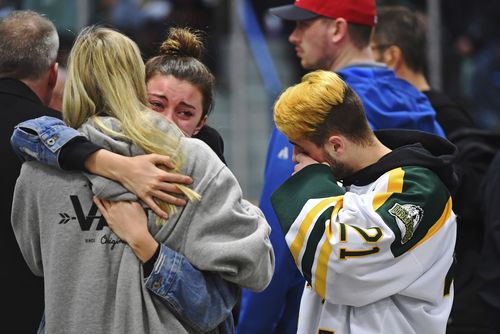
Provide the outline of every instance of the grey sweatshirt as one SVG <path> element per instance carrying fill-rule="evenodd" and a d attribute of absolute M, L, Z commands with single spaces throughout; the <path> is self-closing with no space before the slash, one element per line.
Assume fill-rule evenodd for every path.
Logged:
<path fill-rule="evenodd" d="M 111 232 L 92 200 L 92 195 L 113 200 L 137 198 L 115 182 L 95 175 L 61 171 L 37 162 L 25 162 L 15 187 L 12 215 L 13 229 L 26 261 L 34 274 L 45 277 L 45 333 L 83 334 L 114 333 L 191 333 L 189 326 L 176 318 L 158 298 L 147 290 L 143 283 L 142 265 L 130 248 Z M 257 291 L 263 290 L 270 281 L 274 268 L 274 254 L 269 240 L 270 228 L 260 210 L 242 197 L 241 190 L 235 177 L 206 144 L 199 140 L 179 136 L 178 141 L 185 158 L 182 173 L 193 176 L 192 188 L 203 196 L 200 202 L 189 203 L 174 213 L 162 227 L 156 226 L 154 214 L 149 210 L 149 229 L 158 241 L 185 255 L 194 266 L 201 270 L 217 272 L 225 279 L 242 287 Z M 91 141 L 120 154 L 131 156 L 144 154 L 138 147 L 104 134 L 87 122 L 80 129 Z M 102 118 L 107 125 L 119 131 L 120 123 L 113 118 Z M 166 122 L 160 122 L 163 129 L 177 135 L 177 128 Z"/>

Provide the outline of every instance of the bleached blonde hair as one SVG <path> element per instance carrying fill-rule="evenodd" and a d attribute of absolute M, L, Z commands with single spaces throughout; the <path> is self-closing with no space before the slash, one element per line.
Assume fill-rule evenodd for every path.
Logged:
<path fill-rule="evenodd" d="M 117 31 L 107 28 L 95 26 L 91 26 L 82 30 L 78 36 L 68 58 L 68 67 L 63 99 L 63 116 L 66 123 L 73 128 L 78 128 L 87 121 L 91 121 L 107 134 L 130 141 L 143 149 L 145 153 L 156 153 L 169 156 L 176 166 L 173 172 L 178 172 L 182 166 L 182 152 L 178 151 L 180 131 L 167 133 L 157 128 L 155 121 L 160 117 L 148 107 L 147 94 L 145 83 L 145 68 L 138 46 L 131 39 Z M 108 116 L 113 117 L 120 121 L 123 130 L 119 133 L 109 128 L 100 120 L 98 116 Z M 201 197 L 188 187 L 178 184 L 178 188 L 186 195 L 189 200 L 197 200 Z M 176 211 L 176 207 L 167 203 L 160 202 L 159 205 L 170 214 Z"/>
<path fill-rule="evenodd" d="M 360 144 L 366 144 L 372 141 L 372 132 L 367 121 L 362 103 L 356 93 L 334 72 L 321 70 L 317 70 L 303 76 L 301 82 L 285 90 L 279 97 L 274 106 L 274 120 L 278 129 L 292 142 L 301 139 L 308 139 L 319 146 L 332 134 L 341 134 Z"/>

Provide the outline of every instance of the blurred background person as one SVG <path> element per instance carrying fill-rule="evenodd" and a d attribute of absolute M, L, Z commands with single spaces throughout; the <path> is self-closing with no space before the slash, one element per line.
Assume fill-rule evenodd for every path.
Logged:
<path fill-rule="evenodd" d="M 61 114 L 48 107 L 57 81 L 58 66 L 56 59 L 59 43 L 58 33 L 54 25 L 47 17 L 32 11 L 11 11 L 8 15 L 0 19 L 0 88 L 0 107 L 2 111 L 1 146 L 1 156 L 5 161 L 0 168 L 5 183 L 2 189 L 1 211 L 5 222 L 10 221 L 14 186 L 22 164 L 10 147 L 10 133 L 15 125 L 25 120 L 45 115 L 57 117 Z M 43 309 L 43 280 L 33 275 L 26 264 L 20 251 L 10 224 L 2 224 L 0 235 L 0 250 L 4 267 L 0 274 L 0 285 L 2 293 L 1 306 L 4 311 L 3 322 L 6 327 L 20 333 L 35 333 L 41 320 Z"/>
<path fill-rule="evenodd" d="M 427 96 L 436 112 L 436 118 L 448 137 L 453 131 L 463 128 L 471 128 L 475 127 L 473 119 L 465 109 L 453 101 L 445 94 L 439 90 L 431 88 L 425 75 L 426 67 L 427 33 L 422 16 L 404 6 L 383 6 L 378 8 L 377 15 L 377 22 L 371 44 L 372 49 L 375 60 L 386 64 L 389 68 L 393 69 L 398 77 L 407 81 Z"/>
<path fill-rule="evenodd" d="M 500 236 L 498 232 L 500 229 L 500 207 L 498 204 L 500 200 L 500 151 L 497 151 L 496 155 L 485 177 L 482 189 L 481 198 L 481 212 L 485 217 L 484 240 L 483 247 L 479 259 L 478 274 L 480 278 L 479 295 L 485 306 L 486 313 L 482 318 L 485 322 L 484 326 L 488 328 L 487 334 L 496 334 L 500 333 L 500 268 Z"/>
<path fill-rule="evenodd" d="M 372 40 L 372 48 L 376 59 L 385 63 L 396 72 L 396 75 L 412 84 L 427 96 L 436 111 L 436 117 L 446 133 L 447 137 L 458 147 L 459 153 L 454 163 L 461 182 L 453 197 L 453 208 L 457 215 L 458 229 L 455 249 L 456 263 L 454 282 L 455 298 L 446 333 L 486 333 L 485 311 L 478 294 L 477 259 L 482 248 L 483 230 L 485 222 L 480 212 L 481 200 L 481 184 L 496 151 L 500 146 L 500 136 L 477 128 L 468 112 L 441 91 L 431 88 L 426 78 L 426 59 L 425 55 L 427 31 L 421 14 L 404 6 L 381 6 L 378 11 L 378 20 Z"/>

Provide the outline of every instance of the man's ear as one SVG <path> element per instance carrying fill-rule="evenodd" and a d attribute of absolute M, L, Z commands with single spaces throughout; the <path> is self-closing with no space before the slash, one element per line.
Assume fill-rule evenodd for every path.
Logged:
<path fill-rule="evenodd" d="M 332 30 L 332 41 L 336 43 L 340 41 L 346 36 L 348 27 L 348 22 L 343 18 L 339 18 L 332 21 L 330 29 Z"/>
<path fill-rule="evenodd" d="M 389 46 L 384 52 L 384 61 L 388 66 L 390 68 L 397 72 L 403 64 L 404 60 L 402 51 L 399 46 L 393 45 Z"/>
<path fill-rule="evenodd" d="M 329 150 L 330 154 L 338 155 L 342 155 L 344 151 L 345 147 L 345 145 L 344 138 L 340 136 L 336 135 L 333 135 L 328 138 L 328 142 Z"/>
<path fill-rule="evenodd" d="M 58 64 L 56 61 L 54 64 L 50 66 L 49 71 L 49 77 L 48 84 L 51 89 L 53 89 L 55 86 L 57 82 L 58 74 Z"/>

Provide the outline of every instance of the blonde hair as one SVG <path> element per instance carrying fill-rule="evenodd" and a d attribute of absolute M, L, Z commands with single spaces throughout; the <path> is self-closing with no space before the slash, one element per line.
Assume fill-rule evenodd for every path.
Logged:
<path fill-rule="evenodd" d="M 342 134 L 359 143 L 369 142 L 371 130 L 366 119 L 363 107 L 359 98 L 351 88 L 336 74 L 330 71 L 318 70 L 304 75 L 300 83 L 290 87 L 283 92 L 274 105 L 274 120 L 278 129 L 290 140 L 307 139 L 320 146 L 332 133 Z"/>
<path fill-rule="evenodd" d="M 120 33 L 108 28 L 93 26 L 83 29 L 77 38 L 68 58 L 67 78 L 65 85 L 63 101 L 63 114 L 65 122 L 73 128 L 79 128 L 84 122 L 93 121 L 101 130 L 109 135 L 130 141 L 143 149 L 145 153 L 156 153 L 166 155 L 174 162 L 176 167 L 173 171 L 178 172 L 182 166 L 182 156 L 178 149 L 179 145 L 180 131 L 177 137 L 171 133 L 165 133 L 156 127 L 154 120 L 159 118 L 155 112 L 148 108 L 144 65 L 138 47 L 131 39 Z M 104 125 L 99 116 L 112 116 L 121 122 L 122 132 L 117 132 Z M 189 200 L 197 200 L 201 197 L 192 190 L 177 183 L 178 188 L 186 195 Z M 161 201 L 159 205 L 170 214 L 176 212 L 176 206 Z"/>

